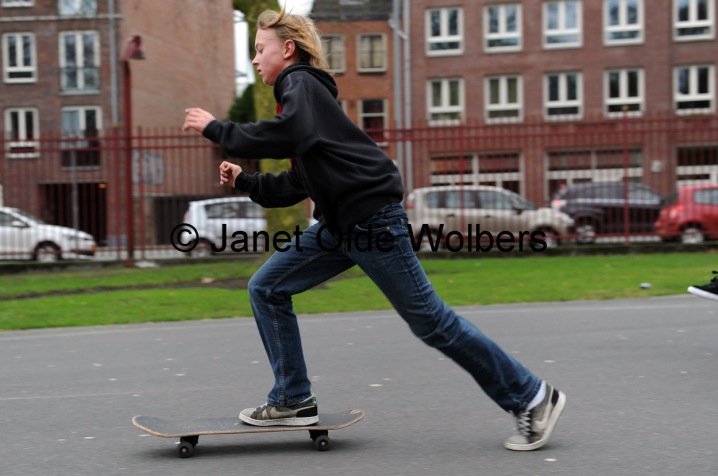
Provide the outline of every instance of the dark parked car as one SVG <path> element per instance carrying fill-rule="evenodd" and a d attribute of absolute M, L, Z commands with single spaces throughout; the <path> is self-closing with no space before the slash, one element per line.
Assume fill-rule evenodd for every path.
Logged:
<path fill-rule="evenodd" d="M 591 182 L 571 185 L 563 188 L 556 193 L 551 203 L 552 208 L 566 213 L 574 219 L 577 243 L 593 243 L 598 234 L 621 234 L 625 232 L 625 212 L 627 207 L 630 233 L 654 233 L 654 224 L 665 202 L 664 198 L 659 193 L 647 186 L 632 182 Z"/>
<path fill-rule="evenodd" d="M 696 244 L 701 243 L 705 240 L 718 239 L 718 185 L 700 185 L 694 186 L 682 187 L 670 197 L 666 206 L 661 213 L 655 224 L 657 234 L 665 241 L 679 240 L 683 243 L 690 244 Z"/>

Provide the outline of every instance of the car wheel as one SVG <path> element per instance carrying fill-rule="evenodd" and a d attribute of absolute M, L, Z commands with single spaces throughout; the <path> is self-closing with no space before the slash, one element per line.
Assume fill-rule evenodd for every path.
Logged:
<path fill-rule="evenodd" d="M 546 243 L 546 248 L 549 249 L 557 248 L 560 244 L 559 236 L 557 232 L 552 229 L 548 228 L 543 228 L 536 231 L 543 233 L 545 237 L 543 239 Z"/>
<path fill-rule="evenodd" d="M 61 258 L 61 251 L 59 247 L 55 244 L 51 242 L 44 242 L 37 245 L 34 251 L 33 256 L 36 261 L 44 263 L 51 263 L 59 261 Z"/>
<path fill-rule="evenodd" d="M 196 246 L 188 254 L 193 258 L 203 258 L 210 257 L 212 254 L 211 244 L 208 240 L 200 239 Z"/>
<path fill-rule="evenodd" d="M 593 222 L 585 219 L 578 222 L 576 226 L 576 244 L 591 244 L 595 242 L 597 231 L 595 226 Z"/>
<path fill-rule="evenodd" d="M 704 238 L 703 231 L 700 226 L 696 225 L 686 225 L 681 231 L 680 241 L 684 244 L 700 244 L 704 242 Z"/>

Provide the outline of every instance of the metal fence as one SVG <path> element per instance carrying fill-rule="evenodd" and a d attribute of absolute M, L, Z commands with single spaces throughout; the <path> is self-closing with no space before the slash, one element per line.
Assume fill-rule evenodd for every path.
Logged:
<path fill-rule="evenodd" d="M 718 116 L 626 117 L 586 119 L 579 122 L 546 122 L 541 118 L 503 123 L 416 124 L 405 130 L 369 131 L 401 168 L 407 191 L 406 204 L 418 249 L 420 237 L 424 248 L 458 250 L 460 246 L 515 245 L 567 246 L 603 242 L 682 240 L 689 243 L 718 238 Z M 86 256 L 107 260 L 187 256 L 172 245 L 173 230 L 184 221 L 190 202 L 236 195 L 231 189 L 218 185 L 218 164 L 224 159 L 219 149 L 195 134 L 184 134 L 174 129 L 137 129 L 132 137 L 124 137 L 119 129 L 33 137 L 32 127 L 17 127 L 15 136 L 0 140 L 0 259 L 34 258 L 45 260 Z M 262 226 L 262 212 L 237 200 L 204 204 L 203 228 L 223 222 L 255 229 Z M 236 159 L 249 173 L 258 170 L 258 162 Z M 200 229 L 199 235 L 219 232 Z"/>

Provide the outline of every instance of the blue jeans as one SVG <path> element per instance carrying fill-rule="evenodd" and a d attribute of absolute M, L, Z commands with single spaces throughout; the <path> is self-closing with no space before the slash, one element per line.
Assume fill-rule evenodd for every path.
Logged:
<path fill-rule="evenodd" d="M 360 267 L 385 295 L 416 336 L 452 359 L 471 374 L 487 395 L 506 411 L 523 410 L 538 391 L 541 381 L 512 356 L 508 354 L 471 323 L 460 316 L 439 298 L 415 255 L 407 228 L 408 219 L 401 205 L 395 204 L 383 209 L 350 230 L 331 230 L 319 223 L 312 225 L 291 242 L 289 250 L 275 252 L 250 280 L 248 288 L 251 303 L 260 334 L 275 376 L 275 384 L 268 396 L 268 403 L 277 406 L 290 406 L 312 396 L 297 321 L 292 304 L 292 296 L 303 292 L 356 265 Z"/>

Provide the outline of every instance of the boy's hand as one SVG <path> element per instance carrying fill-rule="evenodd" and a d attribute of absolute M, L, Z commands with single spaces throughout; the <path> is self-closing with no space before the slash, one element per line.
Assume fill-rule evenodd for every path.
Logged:
<path fill-rule="evenodd" d="M 224 161 L 219 165 L 220 175 L 220 184 L 224 185 L 228 184 L 233 187 L 237 176 L 242 172 L 241 166 Z"/>
<path fill-rule="evenodd" d="M 187 108 L 185 111 L 185 118 L 181 130 L 186 131 L 189 129 L 193 129 L 200 133 L 202 133 L 208 124 L 216 119 L 212 114 L 200 108 Z"/>

